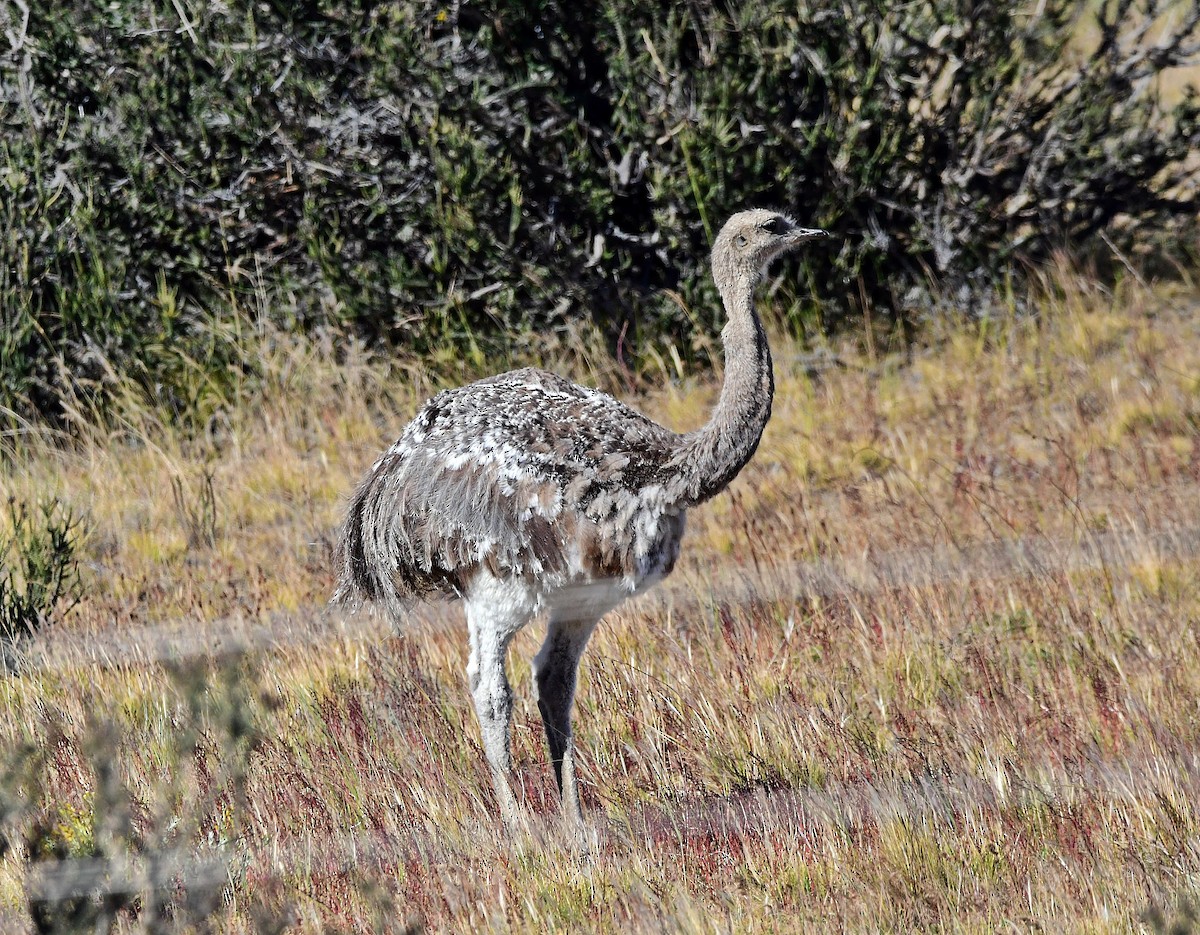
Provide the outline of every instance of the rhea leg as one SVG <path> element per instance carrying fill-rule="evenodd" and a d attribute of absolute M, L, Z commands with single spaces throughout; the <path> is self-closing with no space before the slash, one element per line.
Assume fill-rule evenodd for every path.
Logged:
<path fill-rule="evenodd" d="M 468 600 L 466 607 L 470 644 L 470 655 L 467 668 L 468 680 L 480 726 L 483 746 L 491 770 L 498 806 L 503 820 L 511 829 L 517 822 L 518 808 L 509 780 L 511 764 L 510 729 L 513 697 L 506 671 L 506 658 L 508 647 L 514 635 L 530 619 L 531 613 L 517 610 L 507 610 L 482 594 L 478 600 Z"/>
<path fill-rule="evenodd" d="M 563 619 L 552 616 L 549 622 L 546 640 L 534 660 L 534 666 L 539 708 L 543 721 L 552 763 L 560 793 L 563 814 L 570 821 L 582 825 L 582 817 L 574 769 L 574 751 L 571 716 L 580 658 L 598 619 Z"/>

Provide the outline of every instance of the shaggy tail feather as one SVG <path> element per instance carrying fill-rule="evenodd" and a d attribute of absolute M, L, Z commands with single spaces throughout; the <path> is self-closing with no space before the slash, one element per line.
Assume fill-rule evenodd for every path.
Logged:
<path fill-rule="evenodd" d="M 339 578 L 330 602 L 331 606 L 357 610 L 366 605 L 376 605 L 397 623 L 418 595 L 418 591 L 405 583 L 398 569 L 393 552 L 387 545 L 388 530 L 373 506 L 377 496 L 375 485 L 376 477 L 373 473 L 362 481 L 352 499 L 338 537 L 336 560 L 340 568 Z"/>

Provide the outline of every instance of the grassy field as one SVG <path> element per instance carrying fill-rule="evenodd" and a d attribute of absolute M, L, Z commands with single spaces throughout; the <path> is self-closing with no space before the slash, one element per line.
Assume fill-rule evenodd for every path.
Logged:
<path fill-rule="evenodd" d="M 0 495 L 28 502 L 51 495 L 87 514 L 85 599 L 30 644 L 21 674 L 0 681 L 0 799 L 8 845 L 0 854 L 0 928 L 14 932 L 114 915 L 118 930 L 397 931 L 406 927 L 468 931 L 1133 931 L 1195 926 L 1200 873 L 1200 296 L 1127 282 L 1112 292 L 1057 269 L 1024 312 L 930 326 L 909 352 L 844 343 L 812 350 L 778 339 L 776 410 L 759 453 L 727 494 L 693 514 L 682 565 L 664 586 L 607 618 L 584 659 L 576 720 L 584 801 L 594 838 L 584 854 L 560 835 L 528 664 L 541 639 L 534 626 L 518 637 L 509 663 L 518 700 L 513 742 L 521 795 L 534 816 L 530 837 L 510 843 L 497 821 L 465 681 L 466 633 L 453 604 L 419 609 L 406 629 L 326 615 L 332 533 L 353 482 L 435 385 L 468 376 L 373 359 L 331 337 L 325 345 L 247 331 L 238 340 L 260 343 L 266 382 L 233 386 L 204 433 L 184 438 L 132 394 L 120 417 L 99 428 L 80 400 L 70 442 L 33 430 L 11 440 Z M 668 345 L 656 349 L 661 371 L 638 387 L 581 341 L 541 352 L 541 363 L 617 392 L 676 429 L 699 425 L 717 389 L 674 366 Z"/>

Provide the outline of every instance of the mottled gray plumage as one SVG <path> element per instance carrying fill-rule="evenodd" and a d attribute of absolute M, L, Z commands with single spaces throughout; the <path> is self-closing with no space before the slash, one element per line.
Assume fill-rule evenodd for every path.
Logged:
<path fill-rule="evenodd" d="M 505 819 L 515 820 L 516 806 L 506 779 L 511 698 L 503 660 L 511 636 L 538 611 L 550 614 L 547 640 L 535 662 L 540 704 L 566 812 L 578 819 L 570 740 L 570 717 L 578 660 L 597 620 L 612 606 L 670 573 L 678 555 L 686 510 L 722 491 L 754 453 L 770 413 L 774 385 L 769 347 L 753 303 L 753 289 L 766 265 L 781 253 L 824 232 L 803 229 L 782 215 L 757 209 L 733 216 L 721 231 L 713 247 L 712 270 L 729 318 L 723 333 L 727 369 L 721 395 L 708 423 L 696 432 L 678 435 L 607 395 L 534 368 L 514 371 L 440 393 L 428 402 L 361 482 L 350 504 L 340 540 L 342 571 L 334 601 L 353 604 L 366 600 L 383 605 L 397 620 L 414 599 L 438 593 L 465 599 L 472 647 L 469 675 Z"/>
<path fill-rule="evenodd" d="M 429 401 L 364 479 L 351 503 L 344 535 L 343 593 L 382 602 L 398 613 L 412 598 L 440 591 L 459 595 L 479 567 L 497 576 L 519 576 L 554 590 L 582 577 L 641 579 L 655 568 L 663 548 L 657 518 L 666 512 L 664 483 L 679 438 L 613 398 L 537 369 L 522 369 L 442 392 Z"/>

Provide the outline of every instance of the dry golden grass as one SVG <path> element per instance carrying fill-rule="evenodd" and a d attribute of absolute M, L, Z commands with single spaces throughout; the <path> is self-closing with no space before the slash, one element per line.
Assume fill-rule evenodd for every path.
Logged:
<path fill-rule="evenodd" d="M 608 618 L 585 656 L 577 715 L 584 799 L 596 836 L 584 855 L 559 836 L 528 664 L 541 636 L 533 626 L 517 638 L 510 664 L 518 701 L 513 743 L 521 793 L 535 818 L 530 838 L 512 845 L 500 832 L 465 684 L 465 637 L 454 606 L 423 611 L 397 636 L 370 619 L 328 619 L 320 609 L 331 584 L 330 539 L 346 492 L 433 385 L 427 375 L 327 346 L 264 340 L 266 387 L 244 387 L 206 438 L 184 439 L 134 404 L 116 429 L 83 422 L 70 445 L 27 436 L 0 483 L 0 496 L 57 496 L 90 514 L 86 600 L 32 644 L 24 673 L 0 683 L 0 786 L 11 847 L 0 859 L 0 928 L 21 930 L 55 884 L 87 893 L 91 870 L 138 896 L 118 914 L 118 931 L 210 922 L 217 931 L 393 931 L 409 923 L 456 931 L 1133 931 L 1187 918 L 1200 878 L 1200 321 L 1197 296 L 1124 284 L 1113 294 L 1059 269 L 1028 314 L 930 326 L 919 348 L 871 359 L 849 342 L 814 355 L 779 339 L 776 411 L 759 453 L 729 493 L 694 514 L 682 567 L 663 588 Z M 716 387 L 690 378 L 637 398 L 647 411 L 680 428 L 699 423 Z M 583 344 L 548 355 L 547 364 L 619 387 L 620 374 L 589 369 Z M 44 911 L 93 911 L 87 900 Z"/>

